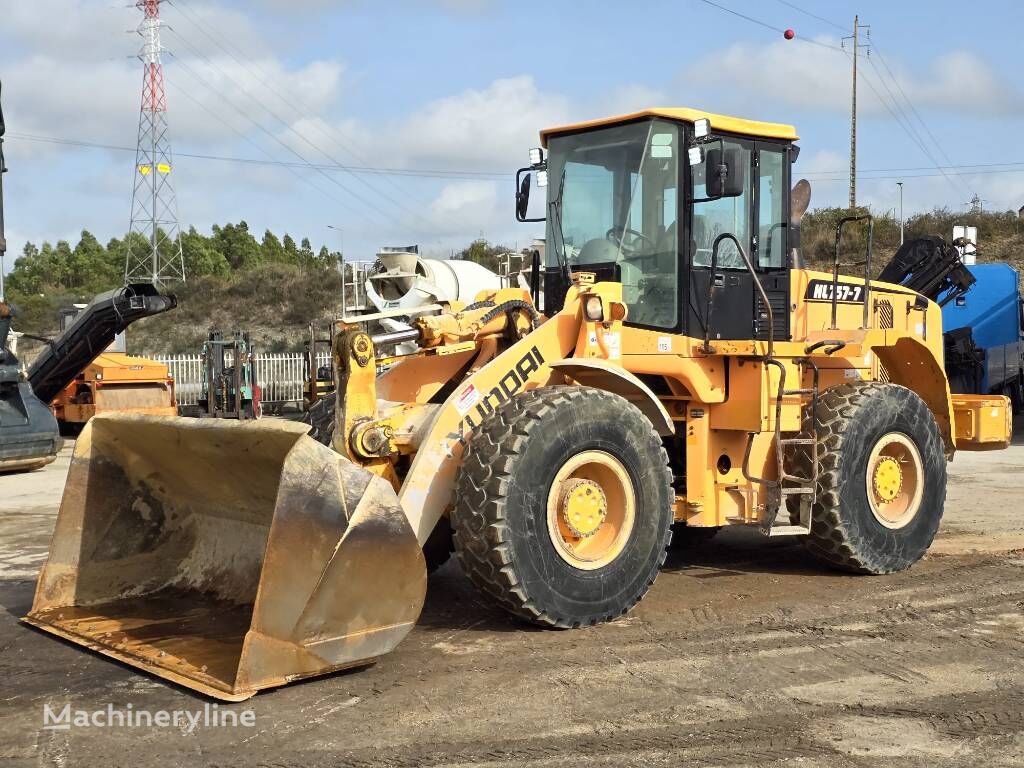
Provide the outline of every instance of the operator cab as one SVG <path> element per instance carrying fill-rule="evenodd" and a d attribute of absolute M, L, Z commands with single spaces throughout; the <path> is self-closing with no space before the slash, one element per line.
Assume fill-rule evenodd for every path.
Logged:
<path fill-rule="evenodd" d="M 614 118 L 549 129 L 540 135 L 547 152 L 533 149 L 530 168 L 520 169 L 517 180 L 517 217 L 521 221 L 546 221 L 546 257 L 543 271 L 544 311 L 549 314 L 561 308 L 572 274 L 592 272 L 596 280 L 620 281 L 629 311 L 627 325 L 703 337 L 706 329 L 708 288 L 714 283 L 716 296 L 710 331 L 711 339 L 767 338 L 766 313 L 754 279 L 761 281 L 773 310 L 776 340 L 789 337 L 789 251 L 797 245 L 790 226 L 790 167 L 799 151 L 793 126 L 750 121 L 686 109 L 654 109 Z M 531 171 L 547 189 L 545 217 L 528 218 Z M 721 238 L 712 275 L 713 244 L 724 233 L 733 236 L 750 258 L 752 273 L 732 238 Z"/>

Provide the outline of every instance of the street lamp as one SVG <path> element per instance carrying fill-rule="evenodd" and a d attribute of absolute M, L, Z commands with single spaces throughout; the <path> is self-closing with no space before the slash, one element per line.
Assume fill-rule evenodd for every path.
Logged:
<path fill-rule="evenodd" d="M 904 241 L 904 221 L 903 198 L 903 182 L 898 180 L 897 185 L 899 189 L 899 207 L 900 229 L 900 244 L 903 245 Z"/>

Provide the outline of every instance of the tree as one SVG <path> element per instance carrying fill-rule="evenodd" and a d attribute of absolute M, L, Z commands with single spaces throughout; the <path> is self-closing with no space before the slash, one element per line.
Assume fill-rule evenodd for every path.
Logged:
<path fill-rule="evenodd" d="M 71 290 L 91 294 L 97 293 L 114 288 L 120 283 L 121 274 L 109 257 L 106 249 L 90 231 L 84 229 L 70 259 L 68 281 L 65 287 Z"/>
<path fill-rule="evenodd" d="M 299 254 L 299 261 L 304 266 L 312 266 L 314 262 L 314 252 L 310 241 L 308 237 L 302 239 Z"/>
<path fill-rule="evenodd" d="M 210 239 L 199 233 L 193 226 L 181 236 L 183 260 L 185 266 L 186 278 L 199 277 L 210 275 L 220 277 L 226 276 L 231 273 L 231 268 L 224 256 L 213 245 Z"/>
<path fill-rule="evenodd" d="M 283 238 L 283 248 L 287 263 L 298 264 L 300 260 L 298 248 L 295 241 L 290 235 L 286 233 Z"/>
<path fill-rule="evenodd" d="M 261 253 L 259 244 L 249 231 L 248 224 L 243 220 L 236 225 L 228 224 L 223 227 L 213 226 L 213 246 L 224 258 L 232 269 L 238 270 L 253 266 L 261 262 Z"/>
<path fill-rule="evenodd" d="M 65 240 L 59 240 L 52 253 L 52 256 L 54 285 L 63 288 L 69 287 L 71 283 L 73 252 L 69 242 Z"/>
<path fill-rule="evenodd" d="M 262 257 L 265 262 L 274 263 L 283 263 L 289 261 L 284 248 L 277 236 L 268 229 L 265 231 L 261 245 Z"/>
<path fill-rule="evenodd" d="M 37 294 L 43 291 L 43 267 L 39 249 L 34 243 L 28 242 L 24 247 L 21 255 L 15 260 L 12 270 L 7 276 L 6 285 L 13 293 L 28 294 Z"/>
<path fill-rule="evenodd" d="M 500 264 L 500 256 L 511 251 L 508 247 L 500 245 L 492 245 L 484 238 L 476 239 L 467 247 L 456 254 L 455 259 L 466 260 L 480 264 L 493 272 L 498 273 Z"/>

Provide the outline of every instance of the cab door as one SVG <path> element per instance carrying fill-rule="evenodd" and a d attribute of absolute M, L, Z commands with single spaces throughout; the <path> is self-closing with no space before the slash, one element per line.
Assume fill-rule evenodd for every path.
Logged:
<path fill-rule="evenodd" d="M 775 340 L 790 338 L 790 281 L 787 257 L 789 250 L 790 166 L 788 145 L 757 141 L 753 158 L 753 198 L 755 226 L 751 249 L 751 257 L 771 306 Z M 753 300 L 754 337 L 763 340 L 768 339 L 768 317 L 761 294 L 755 290 Z"/>
<path fill-rule="evenodd" d="M 785 258 L 788 251 L 788 152 L 785 145 L 726 137 L 721 145 L 725 154 L 738 162 L 744 176 L 741 193 L 734 196 L 708 199 L 706 185 L 707 162 L 689 168 L 689 187 L 692 204 L 688 232 L 688 287 L 687 332 L 692 337 L 702 339 L 710 321 L 710 340 L 733 340 L 766 339 L 768 335 L 768 313 L 760 293 L 735 244 L 726 239 L 720 244 L 715 272 L 711 274 L 710 266 L 714 241 L 722 233 L 731 233 L 742 243 L 766 292 L 771 307 L 776 339 L 789 338 L 789 276 Z M 713 311 L 708 319 L 708 294 L 713 285 L 715 294 Z"/>

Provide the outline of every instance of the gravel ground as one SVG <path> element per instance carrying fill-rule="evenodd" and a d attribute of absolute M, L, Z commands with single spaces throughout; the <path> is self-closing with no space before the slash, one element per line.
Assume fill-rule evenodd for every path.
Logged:
<path fill-rule="evenodd" d="M 1024 436 L 1007 452 L 959 455 L 951 467 L 945 521 L 931 553 L 910 571 L 886 577 L 858 577 L 831 572 L 808 557 L 796 539 L 764 539 L 750 530 L 727 530 L 698 550 L 676 547 L 650 595 L 629 616 L 605 626 L 568 632 L 538 630 L 508 618 L 478 596 L 453 561 L 432 576 L 422 621 L 398 650 L 372 667 L 285 687 L 224 708 L 254 716 L 252 727 L 139 727 L 43 729 L 43 707 L 95 710 L 104 708 L 203 711 L 207 700 L 19 624 L 32 599 L 34 580 L 49 543 L 70 449 L 54 465 L 30 475 L 0 476 L 0 757 L 6 765 L 59 766 L 210 764 L 229 766 L 353 765 L 450 766 L 508 763 L 542 765 L 622 765 L 1020 766 L 1024 758 Z"/>

